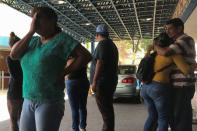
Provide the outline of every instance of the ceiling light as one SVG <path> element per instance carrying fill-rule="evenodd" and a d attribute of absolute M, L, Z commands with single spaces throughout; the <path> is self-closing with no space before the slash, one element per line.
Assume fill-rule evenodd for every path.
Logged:
<path fill-rule="evenodd" d="M 65 4 L 66 2 L 62 0 L 53 0 L 52 3 L 55 4 Z"/>
<path fill-rule="evenodd" d="M 92 23 L 85 23 L 86 26 L 87 24 L 87 26 L 91 24 Z"/>
<path fill-rule="evenodd" d="M 90 23 L 83 23 L 79 25 L 84 25 L 88 26 L 92 24 Z"/>
<path fill-rule="evenodd" d="M 148 21 L 152 20 L 152 18 L 146 18 L 146 21 Z"/>
<path fill-rule="evenodd" d="M 145 22 L 152 20 L 152 18 L 144 18 L 140 19 L 140 21 Z"/>

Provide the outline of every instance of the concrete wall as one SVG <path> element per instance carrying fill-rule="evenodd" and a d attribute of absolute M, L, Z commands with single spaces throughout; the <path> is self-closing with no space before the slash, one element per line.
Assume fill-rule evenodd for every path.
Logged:
<path fill-rule="evenodd" d="M 197 7 L 196 7 L 190 16 L 185 23 L 185 33 L 186 33 L 194 38 L 194 39 L 197 44 Z"/>
<path fill-rule="evenodd" d="M 6 57 L 8 56 L 10 52 L 8 51 L 1 51 L 0 49 L 0 71 L 3 71 L 8 72 L 8 69 L 6 63 Z"/>
<path fill-rule="evenodd" d="M 185 33 L 189 34 L 188 35 L 193 37 L 195 41 L 196 45 L 197 43 L 197 7 L 196 7 L 190 16 L 185 23 Z M 193 112 L 193 116 L 196 121 L 197 119 L 197 82 L 196 85 L 196 91 L 193 99 L 192 100 L 192 106 L 194 110 Z M 197 50 L 197 44 L 196 46 L 196 52 Z M 196 59 L 197 61 L 197 56 Z M 197 75 L 196 76 L 197 78 Z"/>
<path fill-rule="evenodd" d="M 0 51 L 0 71 L 4 71 L 5 73 L 4 74 L 5 76 L 9 76 L 8 71 L 8 70 L 6 62 L 6 58 L 9 54 L 10 52 L 9 51 L 1 50 Z M 4 89 L 8 88 L 8 83 L 9 79 L 7 78 L 5 78 L 4 81 L 4 88 L 3 86 Z M 0 90 L 2 88 L 2 84 L 0 79 Z"/>

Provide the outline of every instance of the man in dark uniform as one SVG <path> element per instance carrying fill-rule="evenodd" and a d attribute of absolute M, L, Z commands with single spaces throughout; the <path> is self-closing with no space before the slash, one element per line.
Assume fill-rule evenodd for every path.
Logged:
<path fill-rule="evenodd" d="M 114 116 L 113 99 L 113 95 L 117 85 L 118 77 L 117 70 L 118 72 L 118 51 L 116 46 L 110 38 L 109 40 L 109 35 L 107 26 L 103 24 L 99 24 L 96 30 L 96 37 L 99 43 L 93 55 L 93 58 L 91 70 L 91 77 L 92 89 L 95 94 L 97 104 L 102 116 L 104 122 L 102 131 L 114 131 L 115 122 L 114 121 Z"/>

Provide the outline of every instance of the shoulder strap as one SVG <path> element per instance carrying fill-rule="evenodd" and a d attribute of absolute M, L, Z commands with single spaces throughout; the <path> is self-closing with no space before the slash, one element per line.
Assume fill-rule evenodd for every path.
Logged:
<path fill-rule="evenodd" d="M 155 73 L 160 72 L 173 65 L 174 65 L 174 63 L 170 63 L 170 64 L 163 67 L 155 72 Z"/>

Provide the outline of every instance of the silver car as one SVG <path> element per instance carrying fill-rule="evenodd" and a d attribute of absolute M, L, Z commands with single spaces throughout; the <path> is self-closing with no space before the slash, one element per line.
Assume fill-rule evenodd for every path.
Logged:
<path fill-rule="evenodd" d="M 119 66 L 118 77 L 118 82 L 116 90 L 114 94 L 114 98 L 123 97 L 133 97 L 138 98 L 135 100 L 140 101 L 141 97 L 140 99 L 140 89 L 138 85 L 137 87 L 136 71 L 136 66 L 134 65 L 121 65 Z"/>

